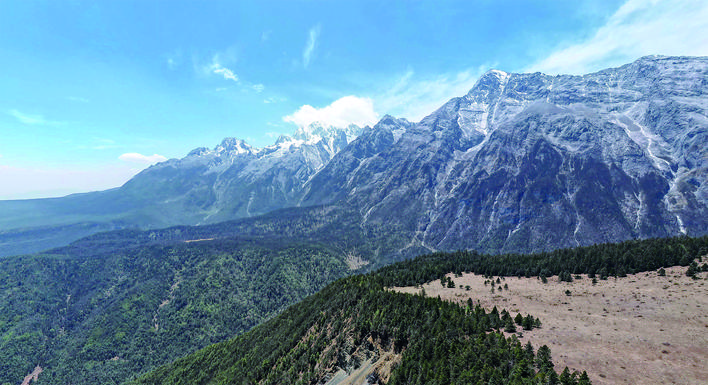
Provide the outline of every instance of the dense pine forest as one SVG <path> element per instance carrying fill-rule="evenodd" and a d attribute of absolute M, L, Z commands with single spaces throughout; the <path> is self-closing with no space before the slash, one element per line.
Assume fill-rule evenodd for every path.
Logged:
<path fill-rule="evenodd" d="M 605 279 L 610 276 L 621 277 L 635 273 L 673 266 L 689 266 L 694 259 L 708 254 L 708 236 L 697 238 L 685 237 L 659 238 L 644 240 L 632 240 L 619 243 L 597 245 L 530 254 L 513 254 L 495 255 L 481 254 L 474 251 L 460 251 L 452 253 L 437 253 L 425 255 L 384 267 L 377 271 L 377 275 L 389 286 L 406 286 L 419 284 L 438 279 L 442 275 L 452 272 L 456 273 L 469 272 L 490 276 L 549 277 L 554 275 L 565 276 L 576 274 L 587 274 L 591 278 Z"/>

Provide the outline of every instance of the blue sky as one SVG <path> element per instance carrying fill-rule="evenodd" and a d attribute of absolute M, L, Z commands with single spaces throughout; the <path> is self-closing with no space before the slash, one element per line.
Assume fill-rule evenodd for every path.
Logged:
<path fill-rule="evenodd" d="M 465 94 L 483 72 L 495 68 L 510 72 L 584 73 L 629 62 L 647 54 L 708 55 L 708 5 L 699 0 L 519 1 L 486 0 L 446 1 L 164 1 L 136 0 L 73 1 L 3 0 L 0 6 L 0 199 L 35 198 L 117 187 L 148 164 L 167 158 L 182 157 L 194 147 L 213 147 L 225 137 L 239 137 L 258 147 L 271 144 L 279 133 L 292 133 L 298 126 L 316 120 L 370 124 L 386 113 L 417 121 L 452 97 Z"/>

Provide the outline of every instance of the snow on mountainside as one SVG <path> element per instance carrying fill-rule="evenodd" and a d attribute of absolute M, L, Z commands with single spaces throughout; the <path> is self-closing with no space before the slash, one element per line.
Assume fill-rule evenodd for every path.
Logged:
<path fill-rule="evenodd" d="M 708 232 L 708 58 L 650 56 L 620 67 L 581 76 L 507 73 L 495 69 L 484 74 L 466 95 L 454 98 L 416 124 L 386 115 L 373 127 L 332 127 L 317 123 L 298 130 L 291 136 L 282 135 L 273 145 L 255 149 L 240 139 L 228 138 L 214 148 L 197 148 L 181 159 L 174 159 L 149 167 L 119 189 L 49 200 L 0 202 L 0 230 L 20 222 L 25 229 L 84 223 L 82 235 L 96 227 L 162 227 L 179 224 L 202 224 L 258 215 L 282 208 L 331 204 L 358 212 L 361 228 L 383 226 L 410 241 L 409 250 L 447 250 L 471 248 L 487 251 L 534 251 L 631 239 L 685 234 L 698 236 Z M 25 233 L 11 232 L 12 239 L 26 237 Z M 63 235 L 56 235 L 50 246 L 56 246 Z"/>
<path fill-rule="evenodd" d="M 622 240 L 632 238 L 684 234 L 695 235 L 708 233 L 708 58 L 645 57 L 631 64 L 582 76 L 550 76 L 539 73 L 510 74 L 495 70 L 485 73 L 465 97 L 454 98 L 401 135 L 394 145 L 384 146 L 363 158 L 352 154 L 364 135 L 337 155 L 314 179 L 303 202 L 312 204 L 333 193 L 359 209 L 365 223 L 396 223 L 416 235 L 419 242 L 431 249 L 479 248 L 492 251 L 528 251 Z M 341 160 L 357 158 L 356 168 Z M 318 175 L 339 176 L 329 183 Z"/>
<path fill-rule="evenodd" d="M 248 145 L 245 141 L 228 137 L 213 149 L 199 148 L 192 151 L 184 158 L 171 160 L 152 166 L 138 175 L 121 188 L 130 195 L 138 191 L 156 198 L 152 204 L 163 212 L 175 213 L 188 219 L 181 223 L 211 223 L 225 220 L 262 214 L 276 209 L 297 205 L 304 184 L 336 154 L 358 136 L 362 129 L 354 125 L 343 128 L 331 127 L 318 122 L 309 126 L 298 129 L 292 137 L 282 135 L 273 145 L 258 149 Z M 178 223 L 179 218 L 175 217 L 174 222 Z"/>

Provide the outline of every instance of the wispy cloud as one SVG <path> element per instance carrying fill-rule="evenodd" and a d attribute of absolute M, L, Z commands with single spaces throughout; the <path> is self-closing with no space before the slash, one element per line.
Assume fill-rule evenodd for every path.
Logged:
<path fill-rule="evenodd" d="M 303 67 L 307 68 L 312 60 L 312 56 L 317 46 L 318 41 L 321 30 L 321 26 L 319 24 L 310 28 L 309 32 L 308 39 L 302 53 L 302 59 Z"/>
<path fill-rule="evenodd" d="M 161 155 L 156 154 L 150 155 L 145 155 L 138 153 L 124 153 L 117 158 L 123 161 L 142 164 L 147 165 L 165 161 L 168 159 Z"/>
<path fill-rule="evenodd" d="M 266 87 L 260 83 L 253 83 L 242 79 L 230 68 L 226 64 L 235 62 L 235 55 L 232 50 L 227 50 L 224 55 L 218 53 L 213 55 L 208 65 L 199 65 L 195 64 L 195 70 L 204 75 L 211 76 L 217 76 L 229 81 L 233 81 L 239 85 L 235 88 L 243 92 L 251 92 L 260 93 L 264 91 Z M 227 91 L 231 88 L 225 87 L 217 87 L 214 91 L 219 92 Z"/>
<path fill-rule="evenodd" d="M 703 56 L 708 54 L 708 2 L 700 0 L 627 0 L 594 35 L 585 40 L 567 44 L 528 68 L 527 71 L 539 71 L 552 74 L 562 73 L 581 74 L 623 64 L 634 60 L 642 56 L 654 54 Z"/>
<path fill-rule="evenodd" d="M 404 117 L 412 121 L 418 121 L 438 108 L 451 98 L 465 95 L 472 87 L 482 74 L 494 66 L 487 64 L 455 73 L 450 73 L 433 76 L 417 76 L 412 68 L 400 75 L 393 82 L 389 82 L 379 93 L 373 96 L 374 103 L 377 109 L 398 117 Z"/>
<path fill-rule="evenodd" d="M 89 103 L 90 101 L 89 99 L 82 97 L 73 96 L 69 96 L 68 95 L 67 100 L 74 102 L 83 103 Z"/>
<path fill-rule="evenodd" d="M 234 71 L 226 66 L 229 63 L 235 62 L 234 53 L 230 50 L 226 50 L 225 53 L 215 53 L 207 64 L 196 64 L 200 61 L 195 57 L 195 69 L 196 71 L 208 76 L 215 75 L 220 77 L 226 80 L 230 80 L 239 83 L 239 77 Z"/>
<path fill-rule="evenodd" d="M 269 40 L 272 33 L 272 30 L 265 30 L 267 31 L 263 31 L 261 35 L 261 41 L 262 43 L 267 41 Z"/>
<path fill-rule="evenodd" d="M 214 74 L 221 75 L 224 79 L 233 81 L 238 83 L 239 79 L 237 75 L 230 69 L 223 66 L 217 62 L 213 62 L 210 67 L 210 71 Z"/>
<path fill-rule="evenodd" d="M 166 63 L 169 69 L 173 70 L 179 66 L 182 62 L 183 56 L 182 50 L 178 49 L 166 55 Z"/>
<path fill-rule="evenodd" d="M 268 97 L 263 100 L 263 103 L 266 104 L 278 103 L 287 101 L 288 99 L 284 97 L 276 96 L 272 96 L 274 97 Z"/>
<path fill-rule="evenodd" d="M 9 115 L 17 119 L 20 123 L 28 125 L 62 125 L 66 122 L 54 121 L 46 119 L 41 115 L 37 115 L 27 114 L 14 109 L 8 111 Z"/>
<path fill-rule="evenodd" d="M 122 147 L 121 145 L 117 144 L 114 140 L 103 138 L 94 137 L 92 140 L 93 143 L 91 145 L 84 147 L 80 148 L 88 148 L 94 150 L 100 150 L 113 149 Z"/>
<path fill-rule="evenodd" d="M 283 117 L 283 121 L 295 124 L 300 127 L 305 127 L 314 122 L 319 122 L 337 127 L 345 127 L 352 123 L 361 126 L 373 124 L 377 121 L 379 116 L 374 110 L 374 104 L 372 99 L 353 96 L 345 96 L 322 108 L 316 108 L 309 105 L 304 105 L 292 114 L 287 116 Z"/>

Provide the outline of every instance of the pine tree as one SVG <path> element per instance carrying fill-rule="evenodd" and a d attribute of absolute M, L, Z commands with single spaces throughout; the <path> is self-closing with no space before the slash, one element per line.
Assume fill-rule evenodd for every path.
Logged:
<path fill-rule="evenodd" d="M 575 385 L 577 382 L 576 378 L 577 376 L 577 372 L 575 372 L 571 374 L 567 366 L 566 366 L 561 374 L 559 379 L 561 385 Z"/>
<path fill-rule="evenodd" d="M 527 358 L 530 361 L 528 362 L 533 362 L 535 355 L 533 347 L 530 341 L 529 341 L 525 344 L 524 348 Z"/>
<path fill-rule="evenodd" d="M 548 374 L 553 371 L 553 365 L 550 348 L 546 345 L 542 345 L 538 350 L 536 354 L 536 359 L 535 363 L 537 368 L 541 371 Z"/>
<path fill-rule="evenodd" d="M 510 317 L 506 321 L 504 331 L 508 333 L 512 333 L 516 332 L 516 326 Z"/>

